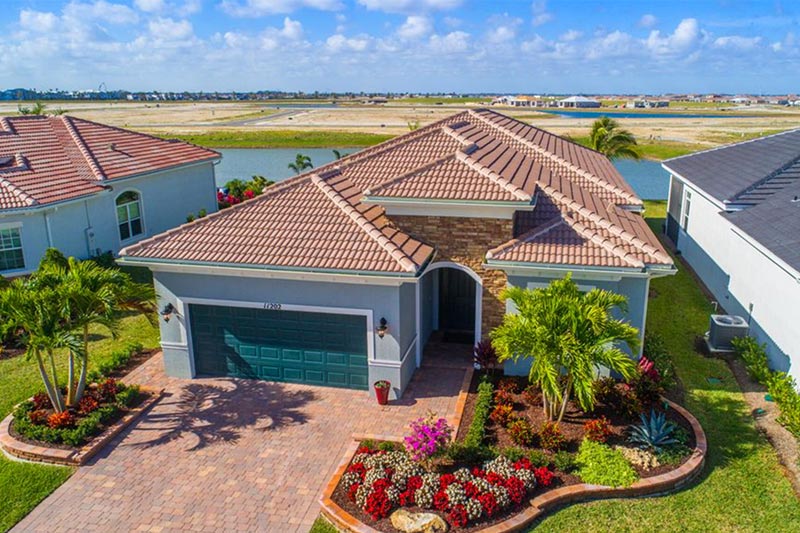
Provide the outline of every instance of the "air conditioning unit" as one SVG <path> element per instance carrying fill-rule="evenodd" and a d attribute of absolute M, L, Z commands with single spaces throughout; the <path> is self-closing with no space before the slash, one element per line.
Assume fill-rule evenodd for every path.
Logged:
<path fill-rule="evenodd" d="M 747 322 L 743 317 L 735 315 L 724 315 L 712 314 L 710 318 L 710 324 L 708 338 L 708 343 L 713 350 L 728 351 L 732 351 L 733 347 L 731 343 L 732 339 L 747 336 L 749 331 L 749 326 Z"/>

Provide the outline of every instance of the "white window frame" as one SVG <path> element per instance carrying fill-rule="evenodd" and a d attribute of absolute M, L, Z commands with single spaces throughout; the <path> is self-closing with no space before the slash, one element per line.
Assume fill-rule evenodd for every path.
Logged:
<path fill-rule="evenodd" d="M 117 233 L 120 243 L 129 243 L 140 239 L 146 235 L 146 228 L 144 215 L 143 196 L 139 190 L 133 189 L 127 189 L 122 191 L 115 197 L 114 204 L 114 212 L 115 214 Z M 132 234 L 132 229 L 130 224 L 131 220 L 129 207 L 132 203 L 137 203 L 139 208 L 139 219 L 141 227 L 141 232 L 135 235 Z M 126 207 L 127 219 L 126 223 L 131 234 L 128 238 L 123 238 L 120 232 L 119 226 L 123 223 L 119 218 L 118 207 Z M 135 202 L 131 201 L 125 203 L 121 205 L 117 203 L 121 195 L 131 192 L 137 195 L 137 199 Z"/>
<path fill-rule="evenodd" d="M 688 228 L 692 198 L 692 192 L 688 188 L 684 187 L 684 193 L 682 201 L 681 212 L 680 226 L 684 232 L 688 232 Z"/>
<path fill-rule="evenodd" d="M 12 223 L 8 224 L 0 224 L 0 230 L 17 230 L 18 236 L 20 243 L 20 247 L 5 248 L 1 248 L 2 244 L 0 240 L 0 252 L 19 250 L 22 254 L 22 266 L 17 268 L 3 269 L 0 272 L 14 272 L 23 271 L 26 267 L 23 235 L 21 223 Z"/>

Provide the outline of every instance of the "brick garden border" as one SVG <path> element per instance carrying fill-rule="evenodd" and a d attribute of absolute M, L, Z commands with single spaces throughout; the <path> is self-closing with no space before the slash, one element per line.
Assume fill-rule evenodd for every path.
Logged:
<path fill-rule="evenodd" d="M 146 399 L 105 430 L 99 435 L 93 438 L 86 444 L 79 448 L 54 448 L 30 444 L 18 440 L 11 435 L 9 430 L 13 417 L 13 410 L 0 424 L 0 447 L 7 455 L 21 460 L 67 466 L 80 466 L 84 464 L 95 455 L 115 437 L 157 402 L 163 395 L 164 390 L 141 387 L 141 392 L 149 395 Z"/>
<path fill-rule="evenodd" d="M 704 431 L 695 417 L 681 406 L 667 399 L 662 399 L 689 422 L 695 435 L 696 446 L 688 460 L 674 470 L 660 475 L 641 479 L 629 487 L 619 488 L 588 484 L 577 484 L 550 490 L 529 500 L 530 506 L 508 519 L 480 530 L 487 533 L 505 533 L 519 531 L 527 527 L 550 511 L 568 504 L 592 500 L 615 498 L 627 498 L 662 495 L 682 489 L 692 482 L 703 471 L 707 450 L 707 439 Z M 356 533 L 382 533 L 365 524 L 347 512 L 332 500 L 333 493 L 338 485 L 358 447 L 360 440 L 354 440 L 348 447 L 342 460 L 320 499 L 323 514 L 337 527 L 345 531 Z M 380 436 L 368 436 L 376 439 Z"/>

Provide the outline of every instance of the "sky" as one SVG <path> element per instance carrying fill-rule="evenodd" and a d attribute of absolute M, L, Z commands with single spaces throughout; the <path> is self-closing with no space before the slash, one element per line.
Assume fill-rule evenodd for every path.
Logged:
<path fill-rule="evenodd" d="M 0 15 L 0 88 L 16 87 L 81 90 L 105 87 L 141 91 L 236 91 L 262 90 L 361 92 L 556 93 L 748 93 L 765 94 L 800 93 L 800 1 L 672 0 L 651 1 L 489 0 L 3 0 Z"/>

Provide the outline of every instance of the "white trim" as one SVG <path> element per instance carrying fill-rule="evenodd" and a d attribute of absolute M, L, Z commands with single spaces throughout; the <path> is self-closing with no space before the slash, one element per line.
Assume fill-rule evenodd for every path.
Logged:
<path fill-rule="evenodd" d="M 624 277 L 642 278 L 651 276 L 648 272 L 634 271 L 623 273 L 601 269 L 591 270 L 585 270 L 577 269 L 568 265 L 562 267 L 556 266 L 533 266 L 529 267 L 516 265 L 514 266 L 486 265 L 487 268 L 499 269 L 505 271 L 509 276 L 538 277 L 545 277 L 549 278 L 562 277 L 567 273 L 571 273 L 573 280 L 607 281 L 614 282 L 618 282 Z"/>
<path fill-rule="evenodd" d="M 378 367 L 401 368 L 404 364 L 407 358 L 414 349 L 418 346 L 418 336 L 415 336 L 411 343 L 402 357 L 400 361 L 388 360 L 378 360 L 370 361 L 370 366 Z"/>
<path fill-rule="evenodd" d="M 459 203 L 448 203 L 431 201 L 427 200 L 412 204 L 381 199 L 380 204 L 373 203 L 369 205 L 380 205 L 385 208 L 386 215 L 413 216 L 429 216 L 500 219 L 512 219 L 516 211 L 530 211 L 534 209 L 535 205 L 522 203 L 506 205 L 490 205 Z"/>
<path fill-rule="evenodd" d="M 726 210 L 728 207 L 725 203 L 717 199 L 689 180 L 662 163 L 661 167 L 669 172 L 673 178 L 676 178 L 684 184 L 684 188 L 688 186 L 694 189 L 698 194 L 717 206 L 722 210 Z"/>
<path fill-rule="evenodd" d="M 188 344 L 184 342 L 161 341 L 160 344 L 162 348 L 169 349 L 176 349 L 181 350 L 188 349 Z"/>
<path fill-rule="evenodd" d="M 647 319 L 650 285 L 650 281 L 649 277 L 646 281 L 644 300 L 643 313 L 643 319 L 642 326 L 640 329 L 640 336 L 639 357 L 643 356 L 644 341 L 647 325 L 646 323 Z"/>
<path fill-rule="evenodd" d="M 415 338 L 416 347 L 415 354 L 415 368 L 419 368 L 421 365 L 421 361 L 422 351 L 419 340 L 421 333 L 422 326 L 421 307 L 421 293 L 422 283 L 417 283 L 415 287 L 415 310 L 416 328 L 417 334 Z"/>
<path fill-rule="evenodd" d="M 177 318 L 182 327 L 179 329 L 181 336 L 181 342 L 186 344 L 189 357 L 190 371 L 190 375 L 193 379 L 197 376 L 196 369 L 194 352 L 191 332 L 191 328 L 188 311 L 188 305 L 180 298 L 176 296 L 176 306 L 178 309 Z"/>
<path fill-rule="evenodd" d="M 22 228 L 23 224 L 21 221 L 15 221 L 13 222 L 0 222 L 0 229 L 7 229 Z"/>
<path fill-rule="evenodd" d="M 257 278 L 344 283 L 368 285 L 398 286 L 405 283 L 416 283 L 420 278 L 416 277 L 349 274 L 305 271 L 277 270 L 265 268 L 253 268 L 230 266 L 179 264 L 172 264 L 154 261 L 142 260 L 122 255 L 118 260 L 122 264 L 147 267 L 154 272 L 206 275 L 217 275 L 235 277 Z"/>
<path fill-rule="evenodd" d="M 475 344 L 480 343 L 482 336 L 482 307 L 483 287 L 482 278 L 470 268 L 460 264 L 448 261 L 442 261 L 429 264 L 420 277 L 421 278 L 434 270 L 445 268 L 450 268 L 462 271 L 466 273 L 477 283 L 475 300 Z M 420 333 L 418 323 L 417 339 Z"/>
<path fill-rule="evenodd" d="M 367 309 L 317 306 L 281 303 L 280 311 L 315 312 L 320 313 L 363 316 L 366 320 L 366 326 L 368 361 L 370 365 L 377 361 L 376 357 L 373 309 Z M 184 297 L 177 298 L 186 326 L 187 341 L 191 344 L 190 323 L 188 315 L 188 304 L 207 305 L 260 309 L 267 309 L 268 302 L 260 301 L 227 300 L 221 299 Z M 193 361 L 195 355 L 191 352 Z M 192 371 L 194 376 L 194 367 Z"/>

